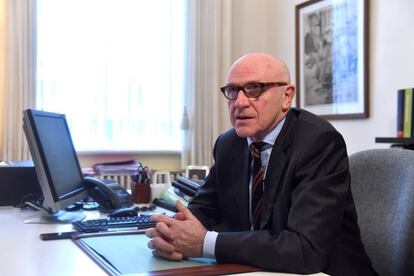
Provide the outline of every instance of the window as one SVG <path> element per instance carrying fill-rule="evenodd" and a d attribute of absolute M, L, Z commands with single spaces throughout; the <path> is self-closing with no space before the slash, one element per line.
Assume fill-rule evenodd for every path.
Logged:
<path fill-rule="evenodd" d="M 185 32 L 185 0 L 121 0 L 38 0 L 37 53 L 37 109 L 66 114 L 77 151 L 181 151 L 182 137 L 179 125 L 183 111 Z"/>

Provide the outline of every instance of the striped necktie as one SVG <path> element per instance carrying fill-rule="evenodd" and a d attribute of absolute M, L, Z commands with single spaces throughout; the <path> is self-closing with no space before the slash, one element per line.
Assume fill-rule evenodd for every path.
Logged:
<path fill-rule="evenodd" d="M 250 146 L 253 161 L 252 180 L 252 195 L 251 202 L 252 224 L 254 230 L 259 230 L 260 226 L 260 221 L 262 206 L 263 191 L 264 189 L 263 184 L 264 172 L 264 168 L 261 162 L 261 152 L 272 147 L 272 145 L 264 142 L 253 142 Z"/>

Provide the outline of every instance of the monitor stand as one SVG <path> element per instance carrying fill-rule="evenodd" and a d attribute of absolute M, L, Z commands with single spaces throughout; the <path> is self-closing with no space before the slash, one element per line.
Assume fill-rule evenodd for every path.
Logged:
<path fill-rule="evenodd" d="M 77 221 L 83 220 L 86 216 L 83 212 L 79 211 L 67 212 L 69 211 L 58 211 L 58 212 L 51 214 L 42 212 L 42 216 L 46 221 L 50 221 L 50 223 L 71 223 Z"/>
<path fill-rule="evenodd" d="M 41 216 L 39 216 L 25 220 L 24 223 L 31 223 L 48 224 L 67 223 L 71 223 L 77 221 L 83 220 L 86 216 L 83 211 L 76 211 L 70 212 L 61 210 L 61 211 L 56 212 L 52 213 L 48 211 L 43 207 L 38 206 L 30 202 L 26 202 L 26 205 L 27 204 L 33 208 L 41 212 Z"/>

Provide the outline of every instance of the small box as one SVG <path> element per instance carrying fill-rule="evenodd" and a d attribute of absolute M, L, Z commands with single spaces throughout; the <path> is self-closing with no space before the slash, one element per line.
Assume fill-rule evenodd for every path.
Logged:
<path fill-rule="evenodd" d="M 42 195 L 41 189 L 37 178 L 34 166 L 32 161 L 26 160 L 24 161 L 9 161 L 0 163 L 0 206 L 14 206 L 21 203 L 22 200 L 26 197 L 29 199 L 39 199 Z"/>

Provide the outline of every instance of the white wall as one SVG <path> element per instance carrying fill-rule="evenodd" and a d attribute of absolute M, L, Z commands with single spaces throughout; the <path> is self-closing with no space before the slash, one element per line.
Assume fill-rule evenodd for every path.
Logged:
<path fill-rule="evenodd" d="M 361 150 L 372 148 L 388 147 L 388 144 L 375 144 L 375 137 L 394 137 L 396 130 L 396 92 L 397 88 L 414 87 L 414 0 L 371 0 L 369 12 L 370 24 L 369 51 L 369 89 L 370 115 L 368 119 L 334 120 L 330 121 L 344 136 L 350 154 Z M 295 5 L 304 1 L 272 0 L 234 0 L 232 4 L 233 13 L 232 20 L 232 39 L 231 51 L 233 60 L 247 52 L 260 51 L 268 52 L 283 59 L 291 70 L 292 80 L 295 80 Z M 228 112 L 225 113 L 223 126 L 229 127 L 228 120 Z"/>
<path fill-rule="evenodd" d="M 370 115 L 368 119 L 336 120 L 330 122 L 344 135 L 350 154 L 361 150 L 373 148 L 388 147 L 388 144 L 375 144 L 375 137 L 395 137 L 396 121 L 396 92 L 397 88 L 414 87 L 414 15 L 414 0 L 370 0 L 370 8 L 369 13 L 370 21 L 369 74 L 369 83 Z M 229 53 L 233 61 L 245 53 L 256 51 L 267 52 L 279 57 L 285 61 L 291 70 L 292 80 L 295 80 L 295 5 L 304 1 L 296 0 L 233 0 L 229 2 L 223 2 L 224 6 L 231 9 L 231 18 L 221 19 L 224 24 L 230 21 L 230 26 L 225 26 L 226 30 L 223 35 L 230 36 L 222 39 L 230 42 L 228 48 L 223 50 Z M 180 155 L 173 156 L 155 155 L 150 157 L 144 156 L 134 157 L 155 169 L 180 170 Z M 222 121 L 220 125 L 222 132 L 230 127 L 228 116 L 227 106 L 223 98 L 221 103 L 222 113 Z M 81 156 L 81 162 L 87 166 L 100 161 L 104 157 L 88 156 Z M 105 161 L 132 158 L 122 156 L 112 157 L 105 156 Z M 223 68 L 223 72 L 227 72 L 228 68 Z M 160 160 L 168 160 L 168 162 L 160 162 Z M 223 74 L 223 81 L 227 77 Z M 228 16 L 228 12 L 222 16 Z"/>

